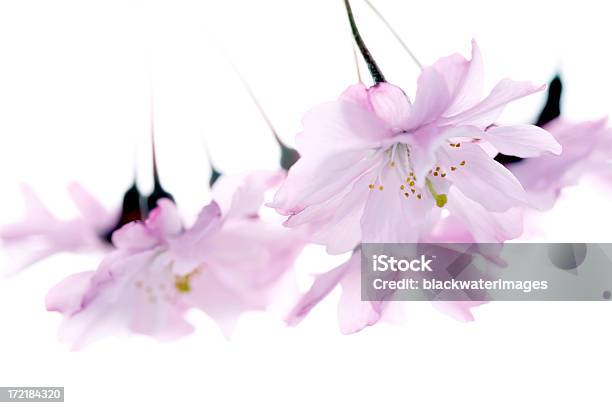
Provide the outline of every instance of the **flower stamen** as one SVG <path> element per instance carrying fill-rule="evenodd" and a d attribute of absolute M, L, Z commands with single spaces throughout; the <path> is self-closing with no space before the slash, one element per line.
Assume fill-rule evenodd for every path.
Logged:
<path fill-rule="evenodd" d="M 433 184 L 429 178 L 426 178 L 426 185 L 433 198 L 434 198 L 438 207 L 443 208 L 446 203 L 447 203 L 448 199 L 446 194 L 438 194 L 435 189 L 433 185 Z"/>

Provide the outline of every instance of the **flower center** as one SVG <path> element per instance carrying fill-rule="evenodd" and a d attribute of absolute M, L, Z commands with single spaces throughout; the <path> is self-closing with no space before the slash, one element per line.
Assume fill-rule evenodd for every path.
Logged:
<path fill-rule="evenodd" d="M 186 275 L 182 276 L 172 275 L 164 273 L 155 277 L 151 277 L 145 280 L 138 280 L 134 282 L 134 286 L 139 290 L 149 303 L 154 304 L 160 302 L 175 303 L 180 294 L 190 293 L 191 287 L 192 279 L 200 273 L 200 269 L 196 269 Z"/>
<path fill-rule="evenodd" d="M 400 182 L 400 189 L 404 197 L 408 199 L 414 197 L 419 200 L 423 198 L 424 194 L 430 194 L 435 201 L 438 207 L 443 208 L 446 204 L 448 199 L 446 194 L 437 193 L 433 180 L 437 178 L 444 181 L 449 173 L 458 171 L 462 167 L 466 165 L 466 161 L 462 160 L 459 162 L 446 168 L 440 165 L 436 165 L 430 169 L 425 179 L 425 183 L 423 187 L 417 186 L 417 180 L 411 160 L 410 144 L 402 143 L 397 143 L 384 150 L 385 160 L 373 182 L 368 185 L 369 190 L 375 190 L 384 191 L 384 186 L 382 180 L 382 173 L 387 167 L 391 167 L 399 178 Z M 449 143 L 450 147 L 457 149 L 461 148 L 461 143 Z"/>
<path fill-rule="evenodd" d="M 196 269 L 188 274 L 183 276 L 175 276 L 175 287 L 178 291 L 183 293 L 187 293 L 191 291 L 191 284 L 190 282 L 191 278 L 199 274 L 199 270 Z"/>

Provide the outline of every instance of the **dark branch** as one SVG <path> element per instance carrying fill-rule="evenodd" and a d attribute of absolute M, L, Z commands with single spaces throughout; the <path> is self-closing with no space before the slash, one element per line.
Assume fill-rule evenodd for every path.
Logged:
<path fill-rule="evenodd" d="M 358 47 L 368 67 L 370 73 L 373 79 L 376 84 L 383 82 L 386 82 L 385 78 L 371 54 L 368 49 L 363 40 L 355 22 L 352 10 L 350 5 L 349 0 L 344 0 L 345 5 L 347 13 L 353 36 Z"/>

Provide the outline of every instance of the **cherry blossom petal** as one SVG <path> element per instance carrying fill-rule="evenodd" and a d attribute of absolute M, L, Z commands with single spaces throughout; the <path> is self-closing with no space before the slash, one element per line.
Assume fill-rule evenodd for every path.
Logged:
<path fill-rule="evenodd" d="M 89 193 L 83 186 L 78 183 L 71 183 L 68 188 L 69 193 L 73 201 L 76 205 L 85 220 L 95 228 L 102 230 L 110 227 L 113 223 L 118 215 L 112 214 L 104 208 L 102 204 Z"/>
<path fill-rule="evenodd" d="M 380 161 L 380 155 L 372 157 L 370 151 L 353 151 L 349 150 L 332 154 L 302 157 L 291 169 L 284 183 L 276 194 L 272 203 L 268 205 L 285 215 L 295 215 L 309 206 L 321 203 L 331 198 L 336 194 L 343 191 L 346 187 L 372 168 Z"/>
<path fill-rule="evenodd" d="M 540 210 L 546 210 L 552 208 L 562 189 L 567 186 L 575 184 L 586 173 L 592 171 L 601 173 L 601 169 L 594 169 L 590 163 L 604 164 L 605 158 L 611 156 L 612 149 L 605 148 L 605 142 L 612 139 L 612 131 L 606 128 L 606 119 L 590 122 L 585 122 L 574 124 L 559 119 L 549 123 L 546 127 L 562 146 L 563 150 L 560 156 L 545 156 L 512 164 L 509 168 L 518 179 L 527 191 L 531 205 Z"/>
<path fill-rule="evenodd" d="M 183 228 L 183 225 L 180 218 L 175 203 L 166 198 L 162 198 L 157 202 L 157 206 L 153 209 L 145 223 L 146 228 L 159 239 L 164 239 L 169 236 L 175 235 L 181 232 Z"/>
<path fill-rule="evenodd" d="M 386 83 L 380 83 L 369 89 L 369 99 L 376 115 L 390 125 L 394 129 L 400 129 L 405 119 L 410 116 L 412 107 L 410 102 L 403 90 L 393 85 Z"/>
<path fill-rule="evenodd" d="M 260 171 L 247 174 L 249 175 L 232 176 L 224 175 L 215 183 L 212 193 L 213 199 L 218 203 L 225 218 L 240 217 L 249 217 L 256 216 L 259 212 L 264 200 L 264 196 L 267 191 L 277 186 L 286 178 L 286 171 L 278 170 L 280 171 Z"/>
<path fill-rule="evenodd" d="M 139 221 L 135 221 L 125 225 L 113 233 L 112 238 L 112 243 L 116 248 L 132 250 L 142 250 L 151 248 L 158 244 L 158 238 L 147 228 L 143 222 Z"/>
<path fill-rule="evenodd" d="M 92 278 L 97 271 L 88 271 L 75 274 L 68 277 L 55 286 L 48 293 L 45 302 L 47 310 L 59 312 L 65 315 L 71 315 L 83 309 L 83 294 L 87 292 L 90 288 L 92 283 Z"/>
<path fill-rule="evenodd" d="M 302 156 L 308 155 L 309 152 L 320 153 L 351 149 L 374 147 L 379 146 L 385 138 L 391 135 L 387 124 L 373 113 L 354 103 L 343 100 L 327 103 L 313 109 L 304 116 L 303 121 L 304 132 L 296 137 L 296 146 Z"/>
<path fill-rule="evenodd" d="M 482 148 L 475 143 L 462 143 L 460 148 L 445 148 L 445 154 L 440 154 L 439 157 L 446 157 L 444 164 L 448 180 L 467 197 L 481 205 L 489 211 L 502 212 L 512 207 L 528 204 L 525 191 L 519 182 L 510 171 L 487 155 Z M 455 171 L 451 170 L 451 166 L 457 169 Z"/>
<path fill-rule="evenodd" d="M 522 233 L 522 210 L 519 208 L 512 208 L 505 212 L 491 212 L 486 210 L 483 206 L 467 197 L 457 187 L 450 187 L 448 201 L 446 207 L 453 215 L 459 217 L 463 222 L 466 229 L 470 231 L 474 238 L 475 242 L 484 243 L 491 243 L 502 242 L 516 238 Z"/>
<path fill-rule="evenodd" d="M 366 174 L 356 182 L 330 215 L 329 219 L 322 225 L 318 225 L 319 231 L 314 233 L 312 237 L 313 242 L 326 245 L 327 252 L 331 254 L 339 254 L 351 251 L 361 242 L 361 221 L 363 214 L 366 201 L 370 191 L 368 186 L 372 181 L 371 174 Z"/>
<path fill-rule="evenodd" d="M 429 220 L 429 212 L 432 208 L 431 198 L 428 194 L 422 193 L 419 200 L 416 195 L 401 189 L 402 180 L 390 165 L 383 169 L 381 177 L 382 182 L 371 191 L 367 200 L 361 221 L 362 239 L 363 243 L 406 243 L 417 242 L 422 228 L 427 228 L 427 223 L 423 221 Z M 382 184 L 383 190 L 379 189 Z M 404 196 L 409 193 L 409 197 Z"/>
<path fill-rule="evenodd" d="M 500 153 L 524 158 L 541 156 L 545 151 L 557 155 L 561 154 L 562 148 L 555 138 L 547 131 L 539 127 L 532 125 L 519 125 L 515 126 L 505 126 L 495 127 L 483 133 L 483 139 L 493 145 Z"/>
<path fill-rule="evenodd" d="M 495 86 L 489 95 L 481 102 L 467 110 L 450 117 L 444 118 L 439 121 L 440 125 L 456 125 L 454 126 L 469 125 L 483 129 L 495 122 L 507 104 L 515 100 L 546 89 L 546 85 L 538 86 L 528 82 L 520 82 L 507 79 L 503 79 Z"/>
<path fill-rule="evenodd" d="M 430 123 L 437 119 L 448 107 L 451 100 L 451 96 L 444 77 L 436 70 L 430 67 L 425 69 L 419 77 L 414 104 L 412 105 L 411 114 L 402 121 L 401 126 L 406 131 L 415 129 Z"/>
<path fill-rule="evenodd" d="M 379 321 L 381 317 L 381 302 L 361 301 L 361 268 L 360 263 L 361 251 L 356 251 L 347 265 L 347 269 L 341 281 L 342 292 L 338 307 L 338 318 L 340 327 L 340 331 L 344 334 L 352 334 L 358 332 L 367 327 L 373 325 Z"/>
<path fill-rule="evenodd" d="M 444 76 L 451 94 L 452 101 L 450 105 L 442 115 L 446 117 L 452 116 L 471 108 L 479 102 L 481 97 L 484 83 L 484 70 L 482 58 L 479 47 L 475 41 L 472 41 L 472 56 L 470 62 L 460 56 L 448 57 L 433 65 Z"/>
<path fill-rule="evenodd" d="M 325 273 L 316 276 L 313 284 L 309 290 L 303 295 L 288 315 L 285 320 L 289 325 L 294 326 L 303 320 L 317 304 L 327 296 L 340 282 L 347 274 L 351 273 L 360 268 L 360 251 L 356 251 L 347 262 L 343 263 L 337 267 Z"/>
<path fill-rule="evenodd" d="M 362 83 L 358 83 L 360 84 L 351 85 L 341 94 L 340 99 L 346 101 L 353 103 L 361 107 L 366 110 L 374 112 L 374 110 L 370 102 L 369 95 L 369 90 L 367 86 Z"/>

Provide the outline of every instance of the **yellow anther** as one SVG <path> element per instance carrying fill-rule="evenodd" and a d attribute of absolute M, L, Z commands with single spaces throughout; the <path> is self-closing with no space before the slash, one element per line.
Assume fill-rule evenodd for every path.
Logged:
<path fill-rule="evenodd" d="M 404 184 L 403 186 L 402 184 L 400 187 L 401 190 L 404 190 L 405 188 Z"/>
<path fill-rule="evenodd" d="M 465 160 L 461 162 L 460 165 L 463 166 L 467 163 L 466 162 Z"/>
<path fill-rule="evenodd" d="M 375 186 L 373 184 L 369 184 L 368 188 L 369 186 L 369 189 L 374 189 Z"/>
<path fill-rule="evenodd" d="M 175 288 L 180 292 L 186 293 L 190 291 L 191 289 L 190 279 L 199 273 L 197 269 L 193 271 L 186 275 L 180 276 L 175 276 Z"/>
<path fill-rule="evenodd" d="M 456 171 L 457 167 L 453 166 L 450 167 L 451 171 Z"/>
<path fill-rule="evenodd" d="M 380 192 L 381 191 L 385 190 L 384 189 L 384 188 L 381 184 L 379 187 Z"/>
<path fill-rule="evenodd" d="M 447 198 L 446 194 L 440 194 L 436 196 L 436 203 L 438 207 L 443 208 L 444 206 L 447 202 Z"/>
<path fill-rule="evenodd" d="M 414 180 L 413 182 L 412 180 L 410 183 L 410 186 L 414 186 L 415 184 Z"/>
<path fill-rule="evenodd" d="M 436 171 L 432 174 L 435 176 L 438 176 L 439 173 Z"/>
<path fill-rule="evenodd" d="M 446 194 L 438 194 L 435 189 L 430 179 L 426 179 L 426 186 L 434 199 L 436 200 L 436 205 L 441 208 L 447 203 L 447 198 Z"/>
<path fill-rule="evenodd" d="M 188 275 L 184 276 L 176 276 L 175 279 L 175 286 L 178 291 L 185 293 L 189 292 L 191 289 Z"/>

